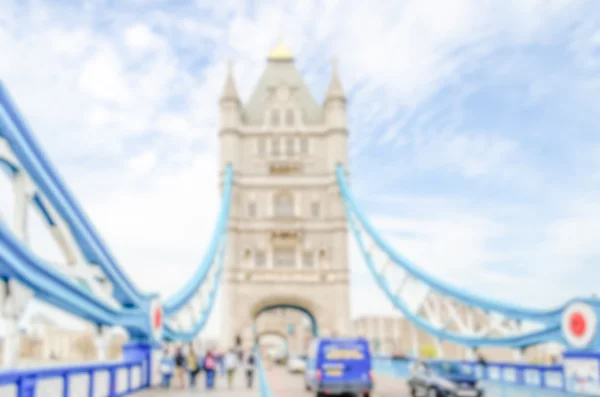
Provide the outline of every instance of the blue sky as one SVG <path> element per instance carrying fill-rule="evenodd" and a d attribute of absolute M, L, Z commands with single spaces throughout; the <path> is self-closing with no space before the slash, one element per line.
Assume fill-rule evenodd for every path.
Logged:
<path fill-rule="evenodd" d="M 246 100 L 264 67 L 266 55 L 280 36 L 296 55 L 297 63 L 317 99 L 321 100 L 329 79 L 332 58 L 338 57 L 343 84 L 348 93 L 352 184 L 368 215 L 399 251 L 433 273 L 479 293 L 536 306 L 552 306 L 573 295 L 586 295 L 598 290 L 596 269 L 600 256 L 600 136 L 598 129 L 600 81 L 600 3 L 592 1 L 380 1 L 372 6 L 360 1 L 218 1 L 130 1 L 125 5 L 116 1 L 4 1 L 0 11 L 0 74 L 50 156 L 122 264 L 143 288 L 169 293 L 184 281 L 202 255 L 218 203 L 216 188 L 217 99 L 224 80 L 226 59 L 234 59 L 237 86 Z M 357 281 L 366 270 L 353 251 L 353 306 L 356 316 L 375 306 L 382 314 L 391 311 L 371 281 Z M 48 256 L 55 255 L 39 231 L 39 250 Z M 166 274 L 165 266 L 179 266 L 178 274 Z"/>

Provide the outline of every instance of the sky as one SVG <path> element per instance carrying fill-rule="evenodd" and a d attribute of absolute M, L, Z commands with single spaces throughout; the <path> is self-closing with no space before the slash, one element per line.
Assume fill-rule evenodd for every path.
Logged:
<path fill-rule="evenodd" d="M 336 58 L 348 100 L 351 182 L 357 200 L 378 229 L 397 250 L 429 272 L 477 294 L 535 307 L 553 307 L 573 296 L 587 296 L 598 291 L 597 267 L 600 257 L 600 140 L 598 129 L 600 81 L 600 2 L 575 0 L 505 1 L 457 0 L 449 2 L 383 0 L 369 5 L 362 0 L 285 2 L 281 1 L 31 1 L 0 0 L 0 75 L 52 161 L 124 269 L 142 289 L 169 296 L 189 277 L 203 256 L 217 213 L 218 98 L 225 79 L 227 59 L 233 60 L 235 79 L 243 100 L 247 99 L 265 66 L 267 53 L 281 40 L 295 53 L 297 66 L 317 100 L 322 101 L 331 73 L 332 59 Z M 352 316 L 393 313 L 351 243 L 352 294 Z M 32 219 L 32 249 L 49 260 L 58 255 L 40 221 Z M 7 214 L 12 206 L 8 181 L 0 177 L 0 200 Z M 208 333 L 217 333 L 216 320 L 210 323 Z"/>

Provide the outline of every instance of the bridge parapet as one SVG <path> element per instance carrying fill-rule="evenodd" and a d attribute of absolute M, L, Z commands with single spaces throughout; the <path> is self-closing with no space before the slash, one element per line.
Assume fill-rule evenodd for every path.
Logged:
<path fill-rule="evenodd" d="M 123 359 L 118 361 L 108 361 L 97 363 L 74 364 L 49 366 L 44 368 L 23 368 L 0 371 L 0 397 L 60 396 L 67 397 L 125 396 L 159 384 L 158 367 L 161 356 L 159 346 L 145 343 L 131 343 L 123 347 Z"/>
<path fill-rule="evenodd" d="M 512 388 L 524 388 L 545 390 L 547 394 L 551 392 L 562 393 L 578 393 L 578 395 L 600 396 L 600 355 L 585 353 L 565 353 L 565 364 L 555 365 L 541 365 L 501 362 L 495 362 L 483 363 L 465 360 L 427 360 L 431 362 L 459 364 L 464 372 L 474 375 L 482 382 L 496 386 L 506 391 Z M 382 374 L 399 378 L 409 377 L 410 369 L 415 359 L 407 358 L 397 358 L 381 356 L 374 359 L 374 370 Z"/>
<path fill-rule="evenodd" d="M 119 395 L 124 396 L 148 387 L 149 383 L 145 369 L 148 364 L 147 360 L 126 360 L 128 361 L 100 363 L 74 366 L 59 366 L 40 369 L 41 368 L 22 369 L 0 372 L 0 397 L 40 396 L 63 396 L 67 397 Z"/>

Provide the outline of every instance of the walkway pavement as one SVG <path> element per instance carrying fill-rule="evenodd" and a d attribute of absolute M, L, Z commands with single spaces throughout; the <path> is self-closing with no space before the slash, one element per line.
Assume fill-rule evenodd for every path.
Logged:
<path fill-rule="evenodd" d="M 198 384 L 195 389 L 188 388 L 183 390 L 179 389 L 172 389 L 168 390 L 160 389 L 153 389 L 140 392 L 135 394 L 136 397 L 160 397 L 167 396 L 190 397 L 196 397 L 210 393 L 210 397 L 259 397 L 259 392 L 258 377 L 255 375 L 254 388 L 248 389 L 245 382 L 246 381 L 245 374 L 240 370 L 236 375 L 233 387 L 228 390 L 226 377 L 217 374 L 215 381 L 215 389 L 209 392 L 205 390 L 205 377 L 201 373 L 198 378 Z"/>

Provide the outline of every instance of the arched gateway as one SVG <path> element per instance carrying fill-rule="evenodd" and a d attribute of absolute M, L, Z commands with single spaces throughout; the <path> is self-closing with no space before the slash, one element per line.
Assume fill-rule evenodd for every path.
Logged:
<path fill-rule="evenodd" d="M 347 249 L 347 225 L 343 206 L 336 183 L 335 170 L 337 164 L 347 165 L 347 136 L 345 98 L 335 67 L 323 106 L 317 103 L 303 81 L 288 50 L 279 45 L 269 56 L 267 66 L 248 102 L 241 104 L 230 67 L 220 102 L 221 121 L 220 132 L 220 172 L 230 163 L 235 170 L 224 281 L 222 293 L 222 346 L 230 346 L 239 334 L 246 345 L 252 343 L 251 324 L 259 313 L 277 307 L 295 308 L 311 315 L 321 335 L 333 334 L 344 335 L 349 332 L 349 267 Z"/>

